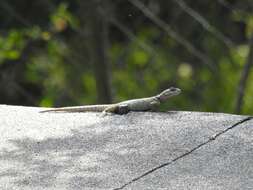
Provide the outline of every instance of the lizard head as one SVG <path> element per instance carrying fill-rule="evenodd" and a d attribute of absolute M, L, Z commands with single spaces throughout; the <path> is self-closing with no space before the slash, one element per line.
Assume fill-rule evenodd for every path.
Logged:
<path fill-rule="evenodd" d="M 160 101 L 162 101 L 166 100 L 170 97 L 180 94 L 181 90 L 179 88 L 171 87 L 161 92 L 157 97 Z"/>

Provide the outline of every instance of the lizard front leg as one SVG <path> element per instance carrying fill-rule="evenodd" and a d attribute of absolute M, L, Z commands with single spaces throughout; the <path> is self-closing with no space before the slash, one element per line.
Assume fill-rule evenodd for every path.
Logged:
<path fill-rule="evenodd" d="M 160 102 L 156 100 L 155 100 L 151 102 L 150 103 L 150 110 L 148 110 L 154 112 L 157 111 L 160 104 Z"/>
<path fill-rule="evenodd" d="M 119 115 L 127 114 L 130 110 L 128 106 L 124 104 L 122 105 L 114 105 L 110 106 L 103 111 L 103 113 L 106 113 L 104 114 L 108 113 L 121 114 Z"/>

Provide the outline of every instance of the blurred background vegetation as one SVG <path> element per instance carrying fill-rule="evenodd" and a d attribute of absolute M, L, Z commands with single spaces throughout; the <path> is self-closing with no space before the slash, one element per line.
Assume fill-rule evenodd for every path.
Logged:
<path fill-rule="evenodd" d="M 116 0 L 73 0 L 69 1 L 57 0 L 0 0 L 0 104 L 8 104 L 38 106 L 65 106 L 115 102 L 128 99 L 149 96 L 153 95 L 171 86 L 179 87 L 184 91 L 181 95 L 168 102 L 163 109 L 204 111 L 253 114 L 253 0 L 247 0 Z"/>

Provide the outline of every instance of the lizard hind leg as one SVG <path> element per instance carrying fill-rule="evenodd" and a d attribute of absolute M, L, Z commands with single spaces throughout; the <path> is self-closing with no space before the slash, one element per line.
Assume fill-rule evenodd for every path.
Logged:
<path fill-rule="evenodd" d="M 118 110 L 117 105 L 113 105 L 111 106 L 110 106 L 107 108 L 103 110 L 102 115 L 103 116 L 109 115 L 115 113 L 116 113 L 117 108 Z"/>
<path fill-rule="evenodd" d="M 130 111 L 128 106 L 126 105 L 113 105 L 109 107 L 104 110 L 103 113 L 104 114 L 112 113 L 116 114 L 120 114 L 120 115 L 128 113 Z"/>
<path fill-rule="evenodd" d="M 121 115 L 126 114 L 130 111 L 129 106 L 128 106 L 124 104 L 120 105 L 119 104 L 116 110 L 115 111 L 117 112 L 114 112 Z"/>

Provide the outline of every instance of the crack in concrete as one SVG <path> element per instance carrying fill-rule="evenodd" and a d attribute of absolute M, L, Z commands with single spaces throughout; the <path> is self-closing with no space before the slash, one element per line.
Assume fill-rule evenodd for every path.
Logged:
<path fill-rule="evenodd" d="M 162 164 L 158 166 L 153 168 L 154 169 L 149 170 L 141 175 L 132 179 L 132 180 L 117 188 L 112 189 L 114 190 L 120 190 L 131 184 L 140 179 L 154 172 L 159 169 L 172 164 L 175 162 L 197 150 L 203 146 L 215 140 L 216 138 L 230 130 L 245 122 L 250 120 L 253 119 L 253 117 L 250 116 L 245 118 L 225 129 L 214 135 L 206 141 L 200 144 L 189 151 L 179 156 L 168 162 Z"/>

